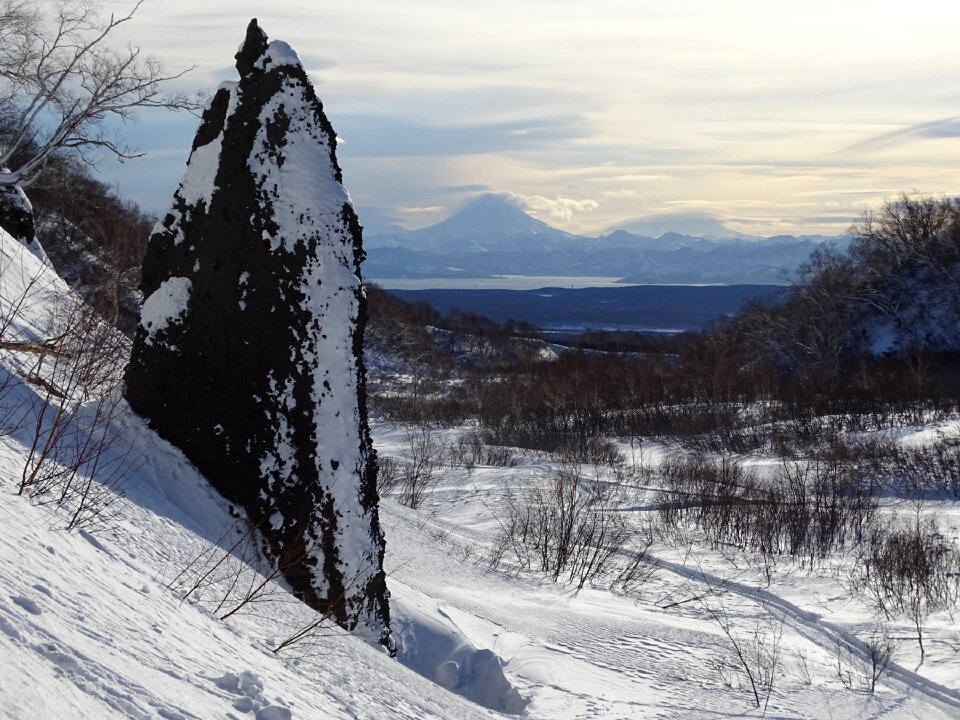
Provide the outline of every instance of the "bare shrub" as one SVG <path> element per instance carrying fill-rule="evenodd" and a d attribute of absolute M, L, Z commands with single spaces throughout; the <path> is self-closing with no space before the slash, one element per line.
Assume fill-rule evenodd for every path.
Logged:
<path fill-rule="evenodd" d="M 492 563 L 495 567 L 504 559 L 522 569 L 542 572 L 556 581 L 564 577 L 581 588 L 612 570 L 615 558 L 627 550 L 633 530 L 624 514 L 617 511 L 621 498 L 619 488 L 611 484 L 588 480 L 579 464 L 568 462 L 560 465 L 543 484 L 535 484 L 507 495 L 507 506 L 496 541 Z M 646 545 L 619 574 L 616 579 L 622 585 L 633 586 L 642 576 L 640 569 L 646 558 Z"/>
<path fill-rule="evenodd" d="M 512 467 L 515 461 L 513 449 L 502 445 L 490 445 L 485 442 L 483 436 L 477 432 L 468 432 L 460 435 L 447 449 L 448 462 L 452 468 L 463 467 L 470 472 L 478 466 L 501 467 Z"/>
<path fill-rule="evenodd" d="M 891 442 L 875 441 L 869 467 L 876 476 L 892 489 L 914 496 L 922 496 L 928 493 L 945 493 L 960 499 L 960 438 L 941 438 L 933 443 L 915 447 L 904 447 Z"/>
<path fill-rule="evenodd" d="M 626 459 L 614 442 L 599 438 L 587 438 L 582 443 L 578 443 L 571 448 L 569 452 L 575 461 L 588 464 L 615 467 L 622 466 Z"/>
<path fill-rule="evenodd" d="M 394 492 L 400 482 L 402 475 L 402 467 L 395 457 L 378 454 L 377 488 L 379 497 L 386 497 Z"/>
<path fill-rule="evenodd" d="M 891 634 L 888 626 L 882 622 L 878 622 L 873 628 L 869 637 L 865 642 L 866 656 L 861 658 L 847 643 L 837 640 L 833 654 L 833 663 L 834 671 L 838 679 L 847 690 L 875 693 L 877 684 L 889 668 L 899 643 Z"/>
<path fill-rule="evenodd" d="M 370 396 L 371 410 L 379 416 L 397 422 L 435 425 L 450 427 L 464 423 L 469 416 L 470 408 L 457 393 L 439 393 L 440 383 L 436 380 L 431 380 L 435 387 L 434 391 L 429 394 L 420 387 L 414 394 L 410 392 L 405 378 L 399 388 L 386 391 L 374 389 Z"/>
<path fill-rule="evenodd" d="M 419 509 L 435 487 L 439 479 L 436 472 L 444 453 L 444 447 L 436 437 L 434 431 L 427 424 L 408 430 L 406 434 L 405 461 L 402 466 L 397 493 L 397 498 L 400 503 L 414 509 Z"/>
<path fill-rule="evenodd" d="M 853 581 L 853 589 L 877 607 L 888 619 L 898 614 L 909 618 L 915 629 L 922 663 L 925 655 L 924 640 L 924 624 L 931 613 L 956 607 L 960 593 L 960 555 L 955 545 L 943 536 L 932 518 L 922 519 L 919 514 L 911 522 L 897 522 L 874 528 L 858 554 Z"/>
<path fill-rule="evenodd" d="M 260 528 L 264 521 L 252 522 L 243 516 L 227 527 L 219 538 L 203 547 L 165 586 L 186 602 L 204 604 L 213 614 L 225 620 L 247 605 L 269 599 L 278 589 L 270 583 L 282 575 L 282 563 L 272 568 L 260 550 Z"/>
<path fill-rule="evenodd" d="M 25 337 L 17 331 L 16 321 L 27 311 L 53 295 L 51 289 L 43 279 L 45 273 L 29 270 L 21 258 L 14 254 L 0 258 L 0 351 L 36 354 L 56 351 L 57 339 L 41 340 Z M 12 434 L 23 427 L 29 419 L 29 413 L 22 397 L 17 391 L 21 381 L 11 364 L 11 368 L 3 367 L 0 382 L 0 436 Z"/>
<path fill-rule="evenodd" d="M 38 353 L 25 378 L 39 389 L 32 403 L 27 455 L 17 492 L 43 504 L 52 504 L 66 511 L 68 529 L 94 528 L 109 519 L 109 505 L 117 498 L 119 489 L 134 468 L 134 462 L 122 430 L 115 420 L 120 402 L 120 375 L 128 350 L 127 341 L 121 334 L 102 321 L 95 308 L 69 297 L 53 311 L 48 336 L 55 339 Z"/>
<path fill-rule="evenodd" d="M 720 599 L 712 602 L 701 601 L 701 605 L 706 612 L 717 624 L 729 642 L 733 658 L 729 665 L 738 670 L 746 678 L 757 708 L 763 708 L 764 716 L 777 680 L 782 671 L 782 653 L 781 644 L 784 622 L 783 618 L 775 618 L 769 614 L 758 620 L 749 632 L 738 630 Z"/>
<path fill-rule="evenodd" d="M 863 669 L 862 664 L 858 658 L 847 644 L 839 641 L 836 642 L 834 653 L 834 668 L 838 679 L 846 690 L 856 690 L 861 683 L 861 678 L 863 674 Z"/>
<path fill-rule="evenodd" d="M 446 458 L 448 466 L 452 469 L 465 468 L 470 474 L 476 466 L 479 453 L 478 443 L 471 442 L 472 438 L 476 438 L 476 434 L 461 434 L 454 442 L 450 443 L 446 449 Z"/>
<path fill-rule="evenodd" d="M 480 464 L 492 467 L 513 467 L 515 464 L 514 454 L 511 448 L 503 446 L 498 446 L 484 445 Z"/>
<path fill-rule="evenodd" d="M 707 403 L 699 402 L 669 408 L 669 426 L 659 433 L 675 438 L 682 447 L 697 453 L 742 454 L 767 449 L 770 434 L 760 428 L 760 418 L 746 408 L 736 403 Z"/>
<path fill-rule="evenodd" d="M 745 469 L 738 460 L 725 457 L 715 460 L 702 455 L 669 457 L 661 466 L 662 489 L 659 494 L 659 515 L 668 528 L 688 524 L 700 529 L 713 548 L 732 545 L 768 556 L 786 555 L 811 566 L 839 547 L 856 542 L 870 525 L 876 512 L 876 503 L 870 486 L 864 484 L 845 464 L 830 462 L 784 461 L 773 478 L 763 479 Z"/>
<path fill-rule="evenodd" d="M 801 680 L 806 686 L 813 686 L 813 672 L 807 651 L 795 648 L 794 653 L 796 669 Z"/>
<path fill-rule="evenodd" d="M 584 464 L 620 465 L 626 460 L 614 442 L 602 437 L 575 433 L 544 431 L 525 425 L 516 426 L 504 425 L 494 430 L 488 429 L 482 435 L 482 441 L 489 446 L 526 448 L 552 454 L 567 460 Z"/>
<path fill-rule="evenodd" d="M 619 553 L 627 559 L 615 569 L 615 574 L 611 573 L 610 588 L 628 594 L 633 593 L 653 579 L 657 572 L 658 564 L 651 551 L 657 535 L 656 529 L 651 522 L 634 534 L 630 542 Z"/>
<path fill-rule="evenodd" d="M 900 643 L 891 634 L 888 625 L 878 621 L 866 643 L 870 665 L 868 677 L 870 693 L 875 692 L 877 682 L 885 673 Z"/>

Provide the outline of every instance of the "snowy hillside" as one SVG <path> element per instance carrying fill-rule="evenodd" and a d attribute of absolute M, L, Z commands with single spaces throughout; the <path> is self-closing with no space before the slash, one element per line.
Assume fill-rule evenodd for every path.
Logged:
<path fill-rule="evenodd" d="M 901 663 L 874 696 L 848 688 L 835 670 L 839 661 L 854 674 L 863 673 L 863 645 L 853 635 L 869 630 L 864 611 L 828 573 L 804 573 L 793 579 L 785 568 L 777 581 L 790 587 L 783 596 L 766 589 L 761 574 L 743 562 L 735 568 L 713 552 L 686 556 L 658 548 L 660 568 L 639 592 L 613 592 L 601 586 L 579 590 L 525 573 L 491 573 L 482 556 L 499 529 L 497 517 L 508 490 L 551 481 L 552 463 L 515 455 L 516 467 L 477 467 L 474 471 L 445 472 L 429 506 L 417 513 L 388 502 L 384 505 L 392 592 L 403 598 L 412 588 L 431 598 L 477 645 L 490 647 L 506 661 L 505 672 L 531 700 L 528 711 L 533 718 L 669 718 L 760 717 L 764 712 L 752 707 L 747 681 L 736 673 L 729 640 L 703 604 L 716 603 L 739 639 L 770 639 L 779 633 L 780 666 L 766 716 L 788 718 L 948 718 L 960 715 L 960 664 L 955 651 L 956 635 L 948 616 L 935 632 L 939 649 L 926 660 L 921 676 L 913 673 L 918 658 L 905 646 Z M 381 425 L 376 433 L 381 451 L 408 454 L 406 431 Z M 646 460 L 656 462 L 664 448 L 649 447 Z M 957 532 L 960 514 L 952 514 L 953 533 Z"/>
<path fill-rule="evenodd" d="M 868 617 L 830 572 L 774 569 L 775 590 L 751 562 L 732 566 L 722 553 L 702 551 L 687 556 L 657 545 L 658 567 L 639 588 L 613 591 L 603 582 L 581 588 L 504 565 L 492 570 L 489 559 L 510 494 L 550 482 L 557 462 L 541 454 L 512 450 L 509 462 L 437 469 L 437 488 L 416 511 L 387 498 L 380 506 L 387 540 L 386 564 L 399 661 L 339 629 L 293 599 L 284 586 L 259 574 L 269 570 L 245 539 L 242 520 L 181 455 L 122 405 L 112 423 L 124 442 L 110 450 L 137 458 L 110 521 L 67 533 L 64 513 L 16 494 L 30 447 L 29 421 L 0 436 L 0 691 L 0 719 L 43 718 L 221 718 L 271 720 L 290 718 L 462 718 L 503 717 L 480 703 L 537 718 L 682 718 L 761 717 L 732 655 L 728 632 L 741 639 L 777 637 L 778 658 L 766 716 L 788 718 L 956 718 L 960 712 L 958 637 L 945 613 L 929 619 L 927 658 L 920 668 L 908 625 L 895 626 L 903 645 L 873 695 L 862 689 Z M 0 288 L 5 316 L 16 321 L 4 328 L 4 339 L 41 339 L 48 314 L 69 294 L 64 285 L 8 235 L 2 235 Z M 4 350 L 3 405 L 35 413 L 38 388 L 21 380 L 30 357 Z M 381 422 L 374 426 L 375 441 L 383 457 L 410 457 L 412 429 Z M 653 467 L 664 459 L 664 447 L 652 443 L 623 450 L 633 466 Z M 960 519 L 954 502 L 928 504 L 954 536 Z M 917 442 L 938 432 L 957 435 L 960 428 L 953 421 L 908 432 L 903 441 Z M 12 316 L 10 302 L 30 286 L 29 298 Z M 643 488 L 636 488 L 634 515 L 645 508 Z M 437 443 L 451 442 L 458 430 L 435 433 Z"/>
<path fill-rule="evenodd" d="M 0 683 L 0 718 L 157 718 L 176 719 L 256 716 L 259 720 L 291 718 L 482 717 L 484 711 L 410 672 L 376 648 L 340 630 L 297 601 L 275 581 L 226 622 L 218 620 L 244 592 L 227 592 L 233 577 L 251 583 L 262 563 L 246 545 L 236 546 L 237 559 L 225 559 L 216 542 L 229 549 L 243 539 L 236 511 L 210 487 L 180 452 L 158 437 L 123 404 L 114 424 L 124 442 L 112 451 L 134 455 L 136 467 L 126 480 L 109 524 L 67 533 L 64 514 L 16 495 L 29 450 L 30 421 L 11 430 L 8 411 L 3 413 L 6 431 L 0 439 L 0 650 L 6 668 Z M 48 315 L 68 293 L 64 284 L 11 237 L 1 233 L 0 286 L 4 316 L 9 318 L 10 301 L 24 297 L 12 326 L 5 327 L 4 340 L 38 338 Z M 3 411 L 20 408 L 29 414 L 37 408 L 38 391 L 7 369 L 26 366 L 25 358 L 4 353 L 1 384 Z M 280 655 L 271 650 L 298 632 L 303 640 Z M 194 584 L 198 590 L 183 599 Z"/>

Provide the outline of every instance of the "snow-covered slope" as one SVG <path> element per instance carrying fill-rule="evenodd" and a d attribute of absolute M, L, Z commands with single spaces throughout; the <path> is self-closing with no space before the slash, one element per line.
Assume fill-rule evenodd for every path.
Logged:
<path fill-rule="evenodd" d="M 221 623 L 205 604 L 184 603 L 164 585 L 208 546 L 204 538 L 233 523 L 227 507 L 176 451 L 135 421 L 129 428 L 145 462 L 129 486 L 122 519 L 108 532 L 96 535 L 63 533 L 55 516 L 12 495 L 9 479 L 22 452 L 9 437 L 0 441 L 4 481 L 0 495 L 0 658 L 0 718 L 12 720 L 39 718 L 277 719 L 282 718 L 430 718 L 465 719 L 497 716 L 412 673 L 377 649 L 331 626 L 304 645 L 276 656 L 270 649 L 308 619 L 281 594 Z M 526 712 L 533 718 L 682 718 L 759 717 L 741 687 L 723 686 L 712 667 L 729 653 L 718 630 L 692 610 L 670 613 L 657 609 L 654 596 L 640 602 L 593 589 L 579 592 L 548 582 L 492 574 L 467 548 L 479 545 L 489 532 L 477 510 L 483 499 L 502 488 L 499 469 L 478 470 L 471 479 L 450 477 L 438 496 L 439 515 L 419 514 L 387 503 L 385 515 L 391 590 L 401 602 L 438 622 L 452 623 L 475 646 L 490 649 L 505 660 L 507 674 L 532 701 Z M 771 703 L 770 718 L 955 718 L 958 712 L 907 686 L 884 688 L 874 696 L 844 690 L 831 675 L 831 648 L 812 631 L 808 638 L 788 626 L 789 669 Z M 729 603 L 745 628 L 763 611 L 748 598 Z M 797 680 L 794 652 L 803 653 L 814 669 L 812 686 Z M 382 427 L 383 447 L 391 448 L 401 435 Z M 404 611 L 395 630 L 402 643 Z M 536 475 L 536 466 L 517 471 Z M 670 590 L 669 577 L 657 590 Z"/>
<path fill-rule="evenodd" d="M 182 601 L 165 585 L 210 545 L 208 540 L 233 524 L 228 508 L 180 454 L 137 421 L 128 418 L 130 436 L 144 463 L 128 485 L 121 518 L 108 533 L 62 533 L 60 518 L 15 496 L 11 481 L 23 454 L 15 438 L 0 439 L 0 652 L 5 670 L 0 676 L 0 718 L 15 720 L 50 718 L 165 718 L 169 720 L 254 717 L 263 720 L 290 718 L 471 718 L 485 716 L 483 710 L 414 674 L 382 652 L 326 624 L 318 635 L 278 656 L 271 651 L 276 644 L 312 620 L 311 613 L 280 588 L 224 624 L 216 618 L 207 602 L 193 604 Z"/>
<path fill-rule="evenodd" d="M 5 669 L 0 674 L 0 718 L 14 720 L 91 718 L 164 718 L 170 720 L 255 717 L 259 720 L 297 718 L 474 718 L 487 716 L 487 712 L 411 672 L 378 648 L 340 630 L 295 599 L 281 583 L 274 582 L 249 605 L 224 622 L 216 611 L 234 575 L 248 581 L 256 576 L 248 567 L 261 568 L 257 555 L 245 551 L 219 565 L 220 575 L 205 574 L 223 555 L 217 544 L 230 548 L 242 537 L 236 510 L 221 498 L 180 452 L 158 437 L 124 405 L 115 422 L 125 441 L 115 452 L 131 451 L 138 461 L 114 507 L 119 512 L 109 527 L 98 532 L 64 532 L 65 517 L 48 506 L 38 506 L 15 494 L 29 448 L 29 423 L 0 437 L 0 655 Z M 4 338 L 41 339 L 46 316 L 67 296 L 66 285 L 6 233 L 0 233 L 0 284 L 3 315 L 16 321 L 5 328 Z M 4 351 L 0 368 L 3 408 L 35 408 L 36 390 L 7 368 L 17 368 L 20 359 Z M 273 653 L 278 644 L 320 620 L 316 629 L 282 653 Z M 11 313 L 10 301 L 25 295 L 29 298 Z M 186 590 L 199 580 L 205 586 L 183 599 Z"/>
<path fill-rule="evenodd" d="M 551 460 L 518 453 L 515 466 L 444 470 L 438 488 L 418 512 L 386 500 L 382 507 L 387 544 L 386 562 L 400 659 L 431 681 L 296 602 L 281 582 L 270 581 L 232 616 L 221 620 L 258 580 L 263 564 L 244 542 L 237 514 L 178 452 L 123 406 L 114 422 L 137 461 L 111 525 L 96 532 L 65 532 L 63 515 L 15 495 L 27 451 L 28 425 L 0 437 L 0 720 L 131 718 L 265 720 L 332 718 L 395 719 L 504 717 L 477 702 L 539 718 L 686 718 L 761 717 L 731 659 L 729 640 L 693 599 L 720 590 L 724 611 L 741 639 L 767 628 L 782 630 L 782 659 L 766 718 L 866 718 L 944 720 L 960 716 L 955 629 L 941 619 L 930 629 L 928 659 L 918 672 L 907 632 L 894 672 L 873 694 L 844 687 L 836 672 L 837 643 L 864 629 L 859 609 L 832 577 L 800 572 L 777 583 L 778 593 L 758 590 L 757 572 L 746 565 L 722 588 L 716 558 L 664 555 L 662 567 L 638 594 L 616 594 L 603 587 L 574 588 L 529 574 L 490 570 L 487 556 L 506 490 L 549 480 Z M 16 333 L 41 339 L 45 318 L 66 287 L 10 237 L 0 233 L 0 283 L 5 299 L 36 277 L 44 292 L 16 311 Z M 35 388 L 7 372 L 19 359 L 4 351 L 0 379 L 5 406 L 36 398 Z M 405 429 L 381 423 L 372 429 L 383 455 L 403 455 L 407 441 Z M 320 621 L 302 640 L 277 653 L 273 649 Z M 944 505 L 944 519 L 956 534 L 957 508 Z M 852 667 L 860 660 L 855 646 L 841 661 Z M 645 462 L 655 462 L 660 448 L 645 448 Z M 234 548 L 234 555 L 225 559 L 219 547 Z M 956 435 L 955 423 L 937 429 Z M 243 587 L 227 593 L 236 577 Z"/>

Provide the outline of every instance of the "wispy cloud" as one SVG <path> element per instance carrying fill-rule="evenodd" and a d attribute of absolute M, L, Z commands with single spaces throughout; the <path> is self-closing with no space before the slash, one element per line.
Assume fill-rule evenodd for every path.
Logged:
<path fill-rule="evenodd" d="M 579 199 L 558 195 L 551 198 L 539 195 L 526 195 L 510 192 L 502 193 L 514 200 L 525 210 L 535 215 L 540 219 L 546 221 L 570 222 L 578 214 L 593 212 L 600 207 L 599 203 L 591 199 Z"/>
<path fill-rule="evenodd" d="M 363 206 L 401 220 L 429 218 L 451 212 L 464 196 L 494 188 L 514 191 L 530 211 L 573 232 L 587 232 L 670 210 L 710 210 L 749 234 L 842 225 L 875 199 L 911 189 L 934 193 L 960 192 L 960 167 L 943 146 L 960 135 L 960 95 L 953 89 L 960 67 L 955 38 L 960 8 L 954 0 L 932 0 L 905 8 L 902 0 L 838 3 L 834 0 L 809 0 L 787 19 L 762 0 L 723 3 L 689 0 L 654 3 L 596 0 L 592 3 L 531 0 L 454 3 L 437 0 L 368 0 L 361 14 L 342 4 L 289 0 L 266 9 L 261 0 L 166 0 L 145 4 L 119 40 L 135 42 L 176 69 L 196 64 L 181 86 L 210 88 L 235 74 L 230 64 L 249 18 L 256 15 L 271 37 L 284 39 L 300 52 L 343 144 L 338 151 L 349 191 Z M 183 162 L 159 152 L 123 166 L 104 164 L 105 180 L 120 181 L 151 209 L 163 212 L 182 173 Z M 180 117 L 123 127 L 138 148 L 181 148 L 184 161 L 197 123 Z M 104 0 L 105 9 L 126 8 L 125 0 Z M 417 208 L 410 216 L 396 208 Z"/>
<path fill-rule="evenodd" d="M 337 118 L 338 133 L 347 140 L 343 155 L 371 157 L 446 156 L 524 151 L 545 150 L 554 145 L 590 135 L 584 116 L 574 115 L 531 118 L 506 122 L 474 123 L 459 125 L 435 125 L 424 122 L 413 122 L 389 116 L 369 115 L 342 115 Z"/>
<path fill-rule="evenodd" d="M 952 138 L 960 138 L 960 117 L 952 117 L 933 121 L 911 125 L 858 142 L 846 149 L 852 151 L 871 151 L 889 148 L 918 140 Z"/>
<path fill-rule="evenodd" d="M 492 189 L 489 186 L 481 184 L 464 184 L 460 185 L 455 185 L 430 188 L 426 192 L 433 194 L 467 194 L 488 192 Z"/>
<path fill-rule="evenodd" d="M 670 179 L 671 175 L 666 174 L 629 173 L 628 174 L 612 175 L 601 177 L 588 178 L 588 181 L 593 182 L 622 181 L 623 182 L 653 182 Z"/>
<path fill-rule="evenodd" d="M 767 200 L 742 199 L 736 200 L 717 200 L 695 199 L 685 199 L 681 200 L 670 200 L 665 202 L 665 205 L 685 207 L 701 207 L 718 208 L 741 207 L 768 206 L 775 204 L 773 201 Z"/>
<path fill-rule="evenodd" d="M 896 194 L 902 191 L 902 188 L 841 188 L 839 189 L 827 189 L 804 192 L 793 193 L 793 197 L 826 197 L 851 196 L 884 196 Z"/>
<path fill-rule="evenodd" d="M 621 188 L 614 190 L 606 190 L 601 193 L 601 197 L 605 200 L 635 200 L 639 199 L 643 196 L 635 190 L 627 188 Z"/>

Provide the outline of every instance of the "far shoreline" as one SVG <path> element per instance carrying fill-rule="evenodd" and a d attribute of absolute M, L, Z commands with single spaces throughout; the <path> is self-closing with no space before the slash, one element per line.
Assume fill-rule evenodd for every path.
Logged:
<path fill-rule="evenodd" d="M 621 277 L 601 276 L 558 276 L 497 275 L 474 278 L 456 277 L 391 278 L 365 278 L 365 282 L 377 285 L 386 290 L 535 290 L 549 288 L 575 289 L 598 288 L 609 288 L 637 286 L 680 287 L 723 287 L 731 284 L 725 283 L 680 283 L 624 282 Z"/>

